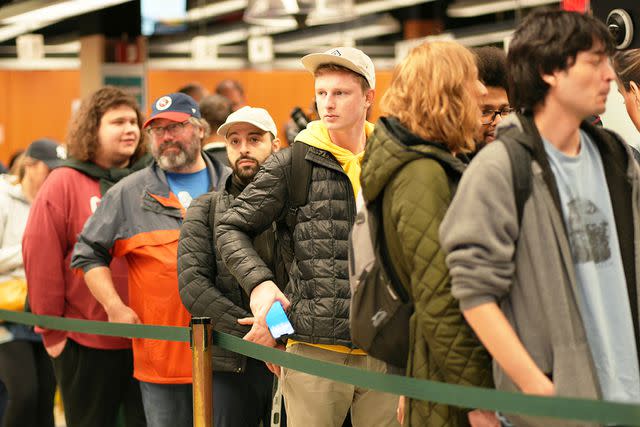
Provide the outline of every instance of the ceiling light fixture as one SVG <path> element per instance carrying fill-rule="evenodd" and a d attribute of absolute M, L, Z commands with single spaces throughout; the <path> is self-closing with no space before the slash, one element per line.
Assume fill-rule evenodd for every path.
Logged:
<path fill-rule="evenodd" d="M 3 18 L 0 22 L 6 24 L 48 23 L 55 22 L 68 18 L 76 16 L 128 2 L 132 0 L 69 0 L 63 1 L 51 2 L 44 6 L 25 12 L 16 15 Z"/>
<path fill-rule="evenodd" d="M 190 9 L 187 12 L 186 20 L 190 22 L 199 21 L 213 17 L 220 16 L 243 10 L 248 6 L 248 0 L 223 0 L 210 4 Z"/>
<path fill-rule="evenodd" d="M 389 14 L 384 14 L 377 17 L 372 16 L 360 19 L 351 23 L 345 28 L 341 30 L 334 28 L 321 28 L 315 29 L 307 35 L 301 34 L 297 34 L 284 40 L 274 42 L 274 51 L 278 53 L 293 53 L 306 50 L 310 47 L 345 45 L 345 40 L 350 40 L 355 41 L 381 35 L 392 34 L 401 31 L 401 24 Z"/>
<path fill-rule="evenodd" d="M 447 7 L 447 16 L 454 18 L 466 18 L 508 11 L 525 8 L 529 8 L 559 3 L 559 0 L 500 0 L 496 1 L 476 0 L 458 0 Z"/>
<path fill-rule="evenodd" d="M 259 25 L 270 25 L 269 22 L 275 20 L 276 26 L 279 19 L 289 19 L 294 18 L 302 26 L 320 25 L 348 21 L 354 19 L 357 15 L 354 8 L 354 0 L 250 0 L 244 14 L 243 19 L 247 23 Z"/>

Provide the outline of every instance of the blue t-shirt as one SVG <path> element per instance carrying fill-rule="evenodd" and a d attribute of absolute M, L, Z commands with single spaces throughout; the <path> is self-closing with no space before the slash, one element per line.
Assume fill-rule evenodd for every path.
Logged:
<path fill-rule="evenodd" d="M 185 209 L 188 208 L 192 200 L 207 192 L 210 186 L 210 179 L 207 167 L 197 172 L 184 174 L 180 173 L 173 173 L 167 172 L 166 175 L 170 190 L 177 196 L 180 202 Z"/>
<path fill-rule="evenodd" d="M 598 149 L 586 133 L 580 131 L 580 153 L 576 156 L 566 156 L 546 140 L 544 144 L 558 187 L 564 219 L 568 233 L 578 284 L 579 308 L 596 368 L 604 399 L 627 402 L 640 402 L 640 378 L 632 317 L 613 210 L 603 165 Z"/>

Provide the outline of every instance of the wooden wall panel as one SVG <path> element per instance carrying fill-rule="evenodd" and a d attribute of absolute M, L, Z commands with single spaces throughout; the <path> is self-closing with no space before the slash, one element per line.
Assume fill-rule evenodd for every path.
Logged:
<path fill-rule="evenodd" d="M 80 72 L 75 70 L 35 71 L 12 70 L 0 72 L 0 88 L 3 94 L 0 104 L 0 123 L 5 127 L 5 141 L 0 147 L 0 158 L 5 163 L 15 150 L 26 147 L 31 141 L 41 137 L 48 137 L 63 142 L 71 115 L 71 106 L 73 101 L 79 97 L 80 91 Z"/>
<path fill-rule="evenodd" d="M 10 101 L 9 94 L 9 81 L 10 71 L 0 70 L 0 161 L 6 164 L 9 154 L 5 154 L 13 151 L 7 134 L 8 130 L 8 122 L 7 118 L 8 112 L 8 106 Z"/>

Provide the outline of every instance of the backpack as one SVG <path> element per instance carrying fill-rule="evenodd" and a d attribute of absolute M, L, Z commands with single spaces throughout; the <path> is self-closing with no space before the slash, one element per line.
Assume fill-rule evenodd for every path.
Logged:
<path fill-rule="evenodd" d="M 382 195 L 366 204 L 361 192 L 358 197 L 359 208 L 349 239 L 349 277 L 351 292 L 351 300 L 349 321 L 352 342 L 373 357 L 386 362 L 398 368 L 406 368 L 409 351 L 409 321 L 414 309 L 410 297 L 395 273 L 384 242 L 384 231 L 382 221 Z"/>
<path fill-rule="evenodd" d="M 288 185 L 287 189 L 288 195 L 284 215 L 273 223 L 274 234 L 275 234 L 283 272 L 287 277 L 289 269 L 294 257 L 294 251 L 293 232 L 297 223 L 297 213 L 299 208 L 306 204 L 312 175 L 312 163 L 304 159 L 310 146 L 300 142 L 295 142 L 291 145 L 292 157 L 291 167 L 285 170 L 285 175 Z"/>
<path fill-rule="evenodd" d="M 291 145 L 292 155 L 291 169 L 288 171 L 289 177 L 287 210 L 285 221 L 292 233 L 297 222 L 297 212 L 298 208 L 306 204 L 312 176 L 312 163 L 306 160 L 305 157 L 310 148 L 307 144 L 300 142 L 295 142 Z"/>
<path fill-rule="evenodd" d="M 382 217 L 382 195 L 366 204 L 360 193 L 358 200 L 360 208 L 349 239 L 349 275 L 351 291 L 350 324 L 352 342 L 372 356 L 399 368 L 406 368 L 409 354 L 409 325 L 414 309 L 411 299 L 395 272 L 385 244 Z M 518 222 L 520 223 L 525 203 L 531 192 L 531 173 L 521 173 L 530 169 L 531 154 L 524 146 L 510 138 L 506 144 L 514 178 L 513 183 L 518 215 Z M 452 193 L 456 192 L 453 186 Z"/>
<path fill-rule="evenodd" d="M 532 181 L 531 164 L 532 154 L 528 148 L 511 137 L 510 133 L 506 132 L 500 138 L 506 148 L 510 162 L 512 175 L 512 181 L 517 213 L 518 226 L 521 224 L 523 214 L 524 206 L 530 195 L 532 190 Z"/>

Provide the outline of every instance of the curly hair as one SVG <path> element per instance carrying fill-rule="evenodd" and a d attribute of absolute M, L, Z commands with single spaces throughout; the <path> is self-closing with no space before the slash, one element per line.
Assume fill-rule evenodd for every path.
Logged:
<path fill-rule="evenodd" d="M 95 158 L 99 145 L 98 137 L 101 119 L 107 111 L 122 106 L 127 106 L 135 111 L 137 118 L 137 124 L 140 130 L 143 123 L 143 117 L 135 98 L 118 88 L 111 86 L 106 86 L 96 91 L 87 99 L 83 101 L 80 108 L 74 116 L 67 135 L 66 142 L 68 156 L 84 162 L 95 162 Z M 131 159 L 132 164 L 146 153 L 146 145 L 143 139 L 143 133 L 141 130 L 138 145 Z"/>
<path fill-rule="evenodd" d="M 498 87 L 505 89 L 508 93 L 507 71 L 506 60 L 506 54 L 503 49 L 491 46 L 487 46 L 472 49 L 477 61 L 479 78 L 485 86 Z"/>
<path fill-rule="evenodd" d="M 455 42 L 444 41 L 442 42 L 427 42 L 412 49 L 409 54 L 395 69 L 391 84 L 381 100 L 381 107 L 384 114 L 395 117 L 412 133 L 424 139 L 445 144 L 453 152 L 470 152 L 475 149 L 474 136 L 479 124 L 480 113 L 476 96 L 469 87 L 479 78 L 473 54 L 466 48 Z"/>

